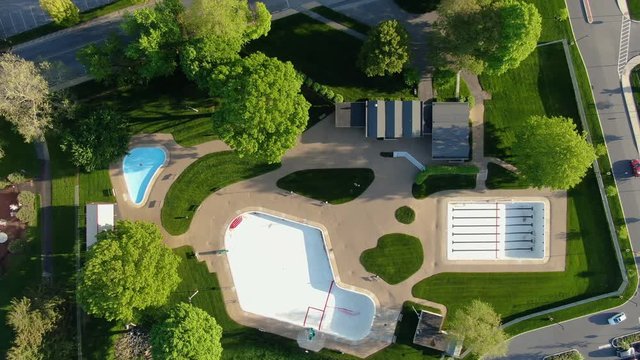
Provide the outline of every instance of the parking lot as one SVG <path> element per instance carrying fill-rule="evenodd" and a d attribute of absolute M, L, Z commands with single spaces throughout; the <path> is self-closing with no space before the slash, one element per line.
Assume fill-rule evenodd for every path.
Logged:
<path fill-rule="evenodd" d="M 0 2 L 0 38 L 4 39 L 17 34 L 51 22 L 50 17 L 41 9 L 37 0 L 9 0 Z M 77 5 L 81 12 L 108 4 L 116 0 L 72 0 Z"/>

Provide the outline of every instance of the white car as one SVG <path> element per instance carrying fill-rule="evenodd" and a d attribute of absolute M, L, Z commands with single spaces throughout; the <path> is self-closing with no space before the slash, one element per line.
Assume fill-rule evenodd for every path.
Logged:
<path fill-rule="evenodd" d="M 625 313 L 622 312 L 617 314 L 608 319 L 608 323 L 611 325 L 615 325 L 622 322 L 626 320 L 626 316 Z"/>

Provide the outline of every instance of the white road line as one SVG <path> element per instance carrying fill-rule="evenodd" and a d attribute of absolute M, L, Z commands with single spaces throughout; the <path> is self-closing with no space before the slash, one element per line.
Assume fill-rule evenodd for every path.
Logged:
<path fill-rule="evenodd" d="M 610 348 L 613 346 L 610 344 L 604 344 L 606 345 L 602 345 L 597 348 L 600 350 Z"/>

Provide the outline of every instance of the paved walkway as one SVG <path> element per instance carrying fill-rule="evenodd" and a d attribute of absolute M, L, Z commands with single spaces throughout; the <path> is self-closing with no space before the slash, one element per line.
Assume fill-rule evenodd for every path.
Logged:
<path fill-rule="evenodd" d="M 37 156 L 40 161 L 40 174 L 36 184 L 37 191 L 40 196 L 41 222 L 40 226 L 42 245 L 42 277 L 49 280 L 53 274 L 53 262 L 51 257 L 53 246 L 53 221 L 51 195 L 51 167 L 47 143 L 43 141 L 35 144 Z"/>

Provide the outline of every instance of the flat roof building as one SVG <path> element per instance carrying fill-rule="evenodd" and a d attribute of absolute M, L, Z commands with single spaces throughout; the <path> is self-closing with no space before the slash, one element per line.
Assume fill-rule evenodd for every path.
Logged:
<path fill-rule="evenodd" d="M 90 203 L 86 205 L 86 249 L 88 249 L 95 244 L 97 240 L 97 236 L 100 232 L 113 229 L 115 222 L 115 205 L 111 203 Z"/>
<path fill-rule="evenodd" d="M 461 350 L 461 345 L 459 342 L 452 338 L 445 332 L 441 330 L 444 319 L 441 315 L 422 310 L 419 315 L 419 319 L 414 336 L 413 343 L 422 346 L 441 351 L 451 356 L 459 357 Z"/>
<path fill-rule="evenodd" d="M 432 108 L 432 158 L 435 160 L 468 160 L 470 157 L 470 149 L 469 138 L 470 134 L 469 117 L 469 104 L 457 102 L 435 102 L 431 104 Z"/>
<path fill-rule="evenodd" d="M 365 136 L 370 138 L 385 139 L 408 138 L 418 137 L 422 136 L 423 117 L 422 104 L 420 101 L 393 101 L 371 100 L 370 101 L 346 103 L 340 103 L 336 104 L 336 109 L 335 122 L 336 127 L 365 127 Z"/>

